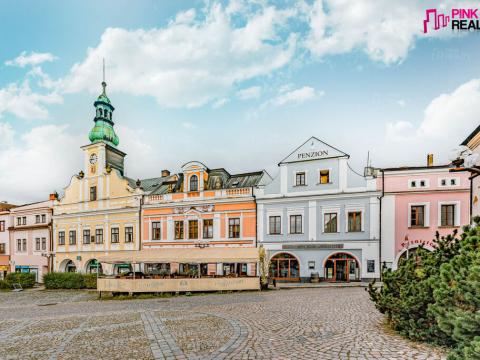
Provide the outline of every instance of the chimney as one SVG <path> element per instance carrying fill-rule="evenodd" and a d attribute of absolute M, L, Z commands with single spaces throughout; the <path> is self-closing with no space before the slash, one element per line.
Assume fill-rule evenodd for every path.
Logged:
<path fill-rule="evenodd" d="M 170 176 L 170 171 L 165 169 L 161 171 L 161 177 L 166 177 Z"/>
<path fill-rule="evenodd" d="M 55 193 L 51 193 L 49 196 L 49 200 L 56 200 L 58 199 L 58 195 L 55 191 Z"/>
<path fill-rule="evenodd" d="M 427 154 L 427 166 L 429 167 L 433 166 L 433 154 Z"/>

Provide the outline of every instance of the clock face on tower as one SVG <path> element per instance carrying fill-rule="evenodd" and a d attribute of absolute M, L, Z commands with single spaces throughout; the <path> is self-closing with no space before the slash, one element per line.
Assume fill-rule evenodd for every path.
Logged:
<path fill-rule="evenodd" d="M 90 158 L 90 164 L 94 165 L 95 163 L 96 165 L 97 160 L 97 156 L 95 153 L 91 155 Z"/>

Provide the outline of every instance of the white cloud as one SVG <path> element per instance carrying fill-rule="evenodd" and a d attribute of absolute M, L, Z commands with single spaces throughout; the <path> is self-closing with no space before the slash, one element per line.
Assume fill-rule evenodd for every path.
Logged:
<path fill-rule="evenodd" d="M 40 64 L 44 62 L 51 62 L 57 59 L 57 57 L 50 53 L 42 53 L 32 52 L 28 53 L 24 50 L 19 56 L 14 59 L 6 61 L 5 64 L 8 66 L 15 66 L 23 68 L 28 65 L 36 65 Z"/>
<path fill-rule="evenodd" d="M 433 7 L 451 8 L 460 3 L 462 8 L 466 6 L 465 2 L 451 1 L 383 0 L 317 0 L 310 9 L 308 14 L 309 18 L 310 31 L 304 45 L 315 55 L 321 57 L 328 55 L 341 54 L 357 50 L 364 51 L 371 59 L 389 64 L 400 62 L 405 59 L 408 53 L 414 46 L 416 40 L 421 37 L 453 36 L 451 32 L 444 30 L 423 34 L 423 23 L 426 8 Z"/>
<path fill-rule="evenodd" d="M 228 98 L 223 98 L 219 99 L 212 104 L 212 108 L 215 109 L 222 107 L 230 101 Z"/>
<path fill-rule="evenodd" d="M 398 100 L 396 102 L 399 106 L 403 108 L 404 107 L 406 106 L 406 101 L 402 99 Z"/>
<path fill-rule="evenodd" d="M 405 147 L 413 147 L 427 149 L 428 152 L 434 152 L 440 155 L 441 158 L 446 159 L 450 150 L 458 146 L 465 137 L 478 126 L 478 104 L 480 104 L 480 79 L 475 79 L 463 84 L 450 93 L 440 95 L 431 101 L 425 110 L 423 119 L 418 126 L 409 121 L 400 121 L 387 124 L 386 135 L 387 142 L 391 141 L 401 144 Z"/>
<path fill-rule="evenodd" d="M 9 124 L 0 122 L 0 143 L 2 147 L 0 154 L 0 201 L 4 200 L 16 203 L 48 199 L 48 194 L 55 190 L 60 191 L 67 185 L 72 175 L 81 169 L 82 159 L 74 149 L 78 149 L 84 139 L 83 136 L 74 136 L 67 133 L 67 126 L 47 125 L 36 127 L 23 134 L 15 134 Z"/>
<path fill-rule="evenodd" d="M 323 91 L 317 91 L 313 88 L 308 86 L 303 86 L 303 87 L 284 92 L 272 99 L 265 104 L 270 104 L 274 106 L 281 106 L 289 104 L 298 104 L 314 99 L 314 98 L 323 96 L 326 93 Z"/>
<path fill-rule="evenodd" d="M 183 122 L 182 125 L 182 127 L 186 129 L 191 130 L 195 129 L 196 127 L 193 123 L 189 122 Z"/>
<path fill-rule="evenodd" d="M 240 90 L 236 92 L 237 97 L 242 100 L 246 100 L 250 99 L 257 98 L 261 95 L 261 87 L 259 86 L 254 86 Z"/>
<path fill-rule="evenodd" d="M 279 10 L 272 6 L 264 7 L 254 13 L 246 14 L 241 26 L 238 21 L 234 21 L 220 4 L 216 3 L 208 7 L 203 17 L 190 10 L 180 14 L 164 28 L 129 30 L 117 28 L 109 28 L 105 30 L 97 47 L 88 49 L 86 58 L 72 67 L 70 74 L 63 79 L 63 89 L 67 92 L 75 92 L 87 89 L 97 93 L 101 74 L 102 58 L 106 57 L 107 69 L 107 78 L 111 91 L 120 91 L 135 95 L 152 95 L 160 105 L 170 107 L 193 107 L 224 98 L 234 85 L 253 78 L 267 75 L 287 65 L 295 54 L 297 39 L 295 34 L 282 38 L 281 31 L 295 12 L 291 10 Z"/>
<path fill-rule="evenodd" d="M 48 111 L 44 105 L 62 103 L 62 98 L 55 92 L 44 94 L 33 92 L 30 87 L 28 80 L 24 80 L 22 84 L 12 83 L 3 88 L 0 88 L 0 118 L 3 112 L 8 112 L 22 119 L 44 119 L 48 117 Z"/>

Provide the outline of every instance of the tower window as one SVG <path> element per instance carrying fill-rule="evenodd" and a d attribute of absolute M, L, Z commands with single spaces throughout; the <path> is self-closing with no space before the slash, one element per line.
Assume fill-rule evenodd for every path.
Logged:
<path fill-rule="evenodd" d="M 190 191 L 198 191 L 198 177 L 196 175 L 192 175 L 190 178 Z"/>
<path fill-rule="evenodd" d="M 92 186 L 91 188 L 90 186 L 90 201 L 96 201 L 97 199 L 97 188 L 96 186 Z"/>

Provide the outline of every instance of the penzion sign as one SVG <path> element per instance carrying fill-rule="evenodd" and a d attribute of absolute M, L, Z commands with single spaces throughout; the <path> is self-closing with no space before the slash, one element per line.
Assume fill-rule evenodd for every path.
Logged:
<path fill-rule="evenodd" d="M 314 151 L 302 153 L 300 153 L 297 155 L 297 159 L 299 160 L 303 160 L 314 159 L 323 157 L 328 156 L 328 151 L 326 150 L 321 150 L 319 151 Z"/>

